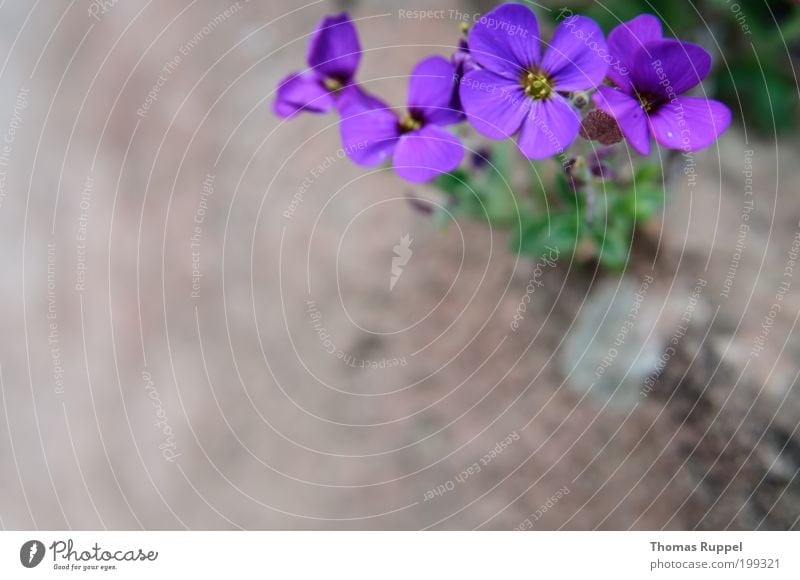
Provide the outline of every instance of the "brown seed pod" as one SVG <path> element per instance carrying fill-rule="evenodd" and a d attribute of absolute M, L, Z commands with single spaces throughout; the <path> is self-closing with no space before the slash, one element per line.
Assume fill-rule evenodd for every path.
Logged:
<path fill-rule="evenodd" d="M 598 109 L 595 109 L 587 113 L 583 119 L 580 130 L 580 135 L 585 139 L 598 141 L 604 145 L 612 145 L 622 141 L 623 136 L 615 119 L 605 112 Z"/>

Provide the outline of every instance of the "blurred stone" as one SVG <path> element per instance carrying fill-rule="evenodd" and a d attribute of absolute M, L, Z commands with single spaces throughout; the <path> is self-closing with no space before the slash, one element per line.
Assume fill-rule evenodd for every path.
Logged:
<path fill-rule="evenodd" d="M 704 281 L 689 291 L 688 296 L 678 292 L 666 294 L 653 275 L 644 275 L 638 281 L 632 277 L 604 280 L 592 290 L 565 342 L 565 347 L 559 360 L 562 371 L 568 378 L 567 384 L 581 396 L 587 392 L 592 399 L 602 404 L 609 403 L 618 408 L 625 409 L 643 401 L 649 392 L 647 379 L 669 362 L 670 347 L 679 342 L 691 328 L 707 320 L 708 310 L 701 296 L 705 285 Z"/>

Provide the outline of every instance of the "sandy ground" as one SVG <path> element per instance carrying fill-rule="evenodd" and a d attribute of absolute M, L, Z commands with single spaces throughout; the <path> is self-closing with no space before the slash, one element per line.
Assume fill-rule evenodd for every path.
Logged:
<path fill-rule="evenodd" d="M 545 268 L 519 330 L 510 326 L 535 267 L 506 253 L 504 235 L 463 219 L 441 231 L 407 204 L 410 188 L 387 170 L 365 171 L 341 159 L 335 118 L 308 115 L 283 124 L 271 114 L 272 91 L 283 74 L 302 67 L 307 35 L 322 15 L 340 8 L 334 3 L 249 2 L 119 2 L 92 17 L 87 4 L 58 8 L 21 1 L 3 4 L 2 132 L 13 135 L 0 199 L 3 275 L 0 440 L 0 522 L 4 528 L 96 528 L 487 529 L 743 527 L 753 487 L 744 487 L 719 515 L 706 489 L 736 489 L 749 455 L 720 472 L 715 462 L 745 430 L 755 435 L 739 448 L 749 451 L 773 423 L 792 433 L 797 421 L 796 377 L 798 292 L 790 288 L 759 356 L 749 354 L 782 282 L 799 215 L 797 151 L 732 129 L 716 147 L 697 156 L 699 177 L 693 192 L 676 176 L 661 234 L 662 265 L 656 268 L 625 355 L 613 363 L 615 381 L 590 389 L 593 371 L 607 351 L 650 265 L 640 258 L 621 279 L 589 273 L 574 264 Z M 360 76 L 372 90 L 401 105 L 406 73 L 423 54 L 446 53 L 458 31 L 452 19 L 400 19 L 396 2 L 352 2 L 366 52 Z M 691 331 L 730 375 L 713 368 L 705 382 L 719 413 L 688 423 L 668 399 L 692 361 L 661 382 L 652 396 L 641 396 L 643 377 L 674 332 L 699 278 L 706 282 Z M 756 204 L 730 291 L 724 294 L 742 222 L 745 152 L 753 150 Z M 393 247 L 409 234 L 413 256 L 390 291 Z M 703 464 L 691 447 L 710 445 L 709 428 L 727 424 Z M 797 469 L 783 446 L 773 462 L 791 476 Z M 606 395 L 623 381 L 620 400 Z"/>

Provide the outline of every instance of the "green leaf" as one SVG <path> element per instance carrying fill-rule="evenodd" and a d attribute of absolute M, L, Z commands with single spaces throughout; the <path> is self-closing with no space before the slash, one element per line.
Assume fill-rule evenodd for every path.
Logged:
<path fill-rule="evenodd" d="M 620 196 L 614 206 L 614 214 L 622 214 L 636 222 L 642 222 L 656 215 L 661 209 L 664 203 L 664 193 L 660 185 L 644 182 L 637 187 L 633 188 Z"/>
<path fill-rule="evenodd" d="M 493 167 L 489 166 L 489 184 L 494 187 L 509 187 L 513 166 L 513 157 L 512 142 L 505 142 L 501 141 L 496 143 L 492 149 L 491 160 Z"/>
<path fill-rule="evenodd" d="M 581 225 L 579 215 L 574 210 L 536 217 L 523 224 L 521 231 L 516 231 L 512 237 L 511 244 L 511 249 L 522 254 L 539 257 L 556 249 L 560 254 L 573 252 L 579 240 Z"/>
<path fill-rule="evenodd" d="M 563 171 L 558 171 L 555 176 L 555 185 L 554 189 L 561 199 L 571 206 L 574 207 L 578 206 L 580 202 L 580 193 L 574 191 L 567 176 Z"/>
<path fill-rule="evenodd" d="M 439 175 L 434 182 L 434 185 L 443 191 L 458 196 L 467 185 L 469 178 L 465 170 L 457 169 L 451 172 Z"/>
<path fill-rule="evenodd" d="M 638 185 L 643 185 L 647 183 L 660 183 L 662 179 L 662 170 L 660 164 L 656 163 L 643 163 L 634 171 L 634 182 Z"/>
<path fill-rule="evenodd" d="M 458 169 L 452 172 L 440 175 L 434 182 L 435 186 L 452 198 L 453 202 L 450 208 L 453 213 L 467 215 L 476 219 L 487 220 L 487 210 L 483 194 L 471 184 L 469 175 L 463 170 Z"/>
<path fill-rule="evenodd" d="M 629 223 L 621 221 L 619 223 L 604 230 L 595 230 L 593 233 L 597 246 L 598 259 L 602 265 L 611 270 L 621 270 L 625 265 L 628 258 L 632 230 Z"/>

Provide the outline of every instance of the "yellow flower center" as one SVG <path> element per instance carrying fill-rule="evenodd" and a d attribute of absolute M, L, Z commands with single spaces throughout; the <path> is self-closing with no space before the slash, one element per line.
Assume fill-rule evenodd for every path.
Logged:
<path fill-rule="evenodd" d="M 343 83 L 339 80 L 334 78 L 325 78 L 323 82 L 326 89 L 331 92 L 336 92 L 340 91 L 343 87 Z"/>
<path fill-rule="evenodd" d="M 525 94 L 536 99 L 545 99 L 550 97 L 553 92 L 552 81 L 544 72 L 538 71 L 529 71 L 523 75 L 520 81 L 524 89 Z"/>
<path fill-rule="evenodd" d="M 409 132 L 419 130 L 422 126 L 422 122 L 409 113 L 407 114 L 399 121 L 399 125 L 402 132 Z"/>
<path fill-rule="evenodd" d="M 651 112 L 654 107 L 654 100 L 651 96 L 646 94 L 636 93 L 636 97 L 637 97 L 641 107 L 645 112 Z"/>

